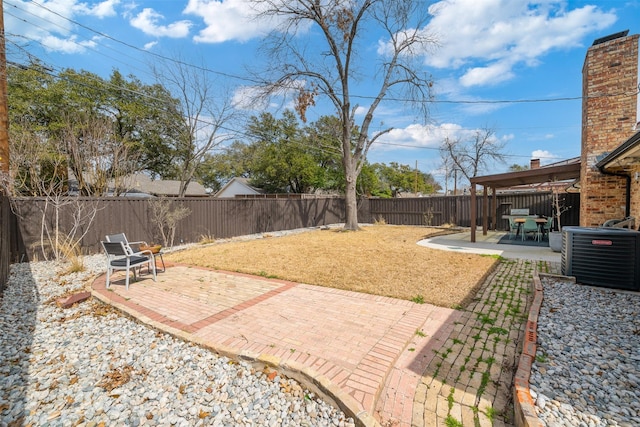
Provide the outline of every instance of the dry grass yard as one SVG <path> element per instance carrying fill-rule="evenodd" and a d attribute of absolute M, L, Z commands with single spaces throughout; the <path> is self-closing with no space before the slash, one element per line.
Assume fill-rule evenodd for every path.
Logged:
<path fill-rule="evenodd" d="M 297 282 L 429 303 L 446 307 L 464 306 L 473 296 L 483 277 L 497 262 L 497 258 L 484 256 L 437 250 L 418 246 L 417 241 L 443 231 L 437 229 L 407 226 L 374 225 L 365 227 L 359 232 L 346 232 L 334 229 L 312 231 L 280 237 L 270 237 L 254 240 L 217 243 L 195 247 L 165 255 L 165 260 L 224 270 L 246 273 Z"/>

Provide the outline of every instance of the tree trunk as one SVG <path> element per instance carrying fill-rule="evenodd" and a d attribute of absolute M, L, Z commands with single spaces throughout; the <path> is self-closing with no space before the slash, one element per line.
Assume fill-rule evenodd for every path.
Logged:
<path fill-rule="evenodd" d="M 345 224 L 344 229 L 349 230 L 356 231 L 360 229 L 358 223 L 357 201 L 356 190 L 356 184 L 357 178 L 353 172 L 350 171 L 346 173 L 345 203 Z"/>

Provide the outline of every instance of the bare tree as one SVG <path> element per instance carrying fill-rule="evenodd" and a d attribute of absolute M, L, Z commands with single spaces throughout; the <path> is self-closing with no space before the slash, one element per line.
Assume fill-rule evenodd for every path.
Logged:
<path fill-rule="evenodd" d="M 91 116 L 80 112 L 73 118 L 67 117 L 63 122 L 64 126 L 60 135 L 66 148 L 70 166 L 77 180 L 79 193 L 83 195 L 103 196 L 109 191 L 109 185 L 113 186 L 114 194 L 118 195 L 126 189 L 123 180 L 129 175 L 137 170 L 140 153 L 132 148 L 133 143 L 125 138 L 124 140 L 118 139 L 113 131 L 114 122 L 107 118 Z"/>
<path fill-rule="evenodd" d="M 179 59 L 171 61 L 160 61 L 151 66 L 153 72 L 158 83 L 167 88 L 179 102 L 180 110 L 174 134 L 177 140 L 173 141 L 174 161 L 177 177 L 180 181 L 179 197 L 183 197 L 189 184 L 193 180 L 196 170 L 201 164 L 205 158 L 213 149 L 234 137 L 228 130 L 228 124 L 236 117 L 236 111 L 233 107 L 230 95 L 220 88 L 222 87 L 212 80 L 204 67 L 195 67 Z"/>
<path fill-rule="evenodd" d="M 428 116 L 428 102 L 431 97 L 431 78 L 421 71 L 420 55 L 435 44 L 434 39 L 423 31 L 427 10 L 423 2 L 415 0 L 361 0 L 355 1 L 333 0 L 253 0 L 260 18 L 274 19 L 282 24 L 266 40 L 271 67 L 263 84 L 267 94 L 278 94 L 291 89 L 296 91 L 295 107 L 303 122 L 308 108 L 314 105 L 320 95 L 329 99 L 335 109 L 341 125 L 341 144 L 342 164 L 345 175 L 346 222 L 345 229 L 358 230 L 356 183 L 372 144 L 392 128 L 388 128 L 372 132 L 371 126 L 377 109 L 384 100 L 394 97 L 405 99 L 420 110 L 424 119 Z M 356 124 L 357 104 L 353 103 L 354 95 L 352 91 L 359 79 L 366 79 L 378 85 L 374 92 L 366 95 L 370 104 L 364 108 L 363 118 Z M 360 45 L 366 32 L 374 32 L 384 38 L 386 43 L 377 58 L 359 58 L 357 53 L 367 51 Z M 308 30 L 320 33 L 323 46 L 307 46 L 308 37 L 299 37 L 301 31 Z M 365 77 L 367 72 L 373 73 Z"/>
<path fill-rule="evenodd" d="M 11 158 L 12 162 L 19 162 L 19 167 L 15 168 L 20 179 L 17 183 L 23 188 L 27 188 L 33 195 L 41 197 L 42 201 L 36 205 L 40 212 L 40 250 L 45 260 L 53 259 L 57 260 L 64 259 L 69 260 L 76 264 L 76 268 L 82 269 L 81 252 L 81 241 L 89 230 L 99 210 L 98 202 L 79 201 L 77 197 L 68 197 L 68 175 L 67 158 L 60 144 L 44 144 L 35 140 L 25 146 L 30 148 L 26 151 L 15 151 L 16 155 Z M 16 211 L 17 216 L 23 216 L 23 212 Z M 23 161 L 26 155 L 30 157 L 28 162 Z M 53 149 L 59 147 L 58 152 Z"/>
<path fill-rule="evenodd" d="M 165 247 L 173 247 L 177 225 L 181 220 L 187 217 L 191 214 L 191 210 L 187 207 L 182 205 L 176 205 L 174 201 L 164 197 L 161 197 L 150 201 L 149 205 L 151 209 L 151 218 L 157 227 L 160 233 Z"/>
<path fill-rule="evenodd" d="M 504 164 L 506 155 L 503 152 L 506 144 L 496 138 L 494 129 L 486 128 L 476 130 L 468 136 L 459 136 L 455 138 L 446 137 L 441 146 L 441 155 L 444 163 L 454 168 L 459 171 L 469 180 L 488 168 L 493 160 Z"/>
<path fill-rule="evenodd" d="M 80 201 L 75 197 L 68 197 L 69 185 L 69 159 L 66 143 L 56 140 L 51 140 L 34 125 L 12 127 L 12 151 L 9 183 L 14 195 L 24 195 L 42 198 L 36 204 L 40 215 L 40 250 L 45 260 L 54 259 L 64 259 L 72 261 L 78 268 L 82 268 L 81 251 L 81 243 L 91 226 L 100 208 L 98 202 Z M 16 215 L 23 217 L 24 213 L 14 209 Z M 91 144 L 87 139 L 86 144 Z"/>

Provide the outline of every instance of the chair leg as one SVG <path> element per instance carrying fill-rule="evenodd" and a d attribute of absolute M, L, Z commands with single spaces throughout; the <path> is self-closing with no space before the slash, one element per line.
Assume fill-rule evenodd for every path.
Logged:
<path fill-rule="evenodd" d="M 148 272 L 152 272 L 155 280 L 156 269 L 155 266 L 156 266 L 155 261 L 155 256 L 152 252 L 149 257 L 148 270 Z M 153 264 L 153 272 L 151 268 L 151 267 Z"/>
<path fill-rule="evenodd" d="M 127 267 L 126 272 L 125 287 L 127 291 L 129 287 L 130 277 L 130 269 L 128 268 Z M 134 279 L 135 277 L 135 267 L 133 270 L 134 274 Z"/>
<path fill-rule="evenodd" d="M 161 273 L 162 272 L 166 272 L 166 266 L 165 266 L 163 258 L 162 253 L 157 254 L 159 255 L 161 261 L 162 267 Z"/>
<path fill-rule="evenodd" d="M 106 278 L 106 287 L 108 290 L 110 283 L 110 276 L 111 270 L 110 265 L 107 269 Z"/>

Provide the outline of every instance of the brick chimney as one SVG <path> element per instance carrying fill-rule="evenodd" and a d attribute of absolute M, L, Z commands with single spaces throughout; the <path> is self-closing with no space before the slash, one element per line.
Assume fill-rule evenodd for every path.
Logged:
<path fill-rule="evenodd" d="M 638 105 L 640 100 L 637 94 L 638 83 L 638 43 L 639 35 L 627 36 L 627 31 L 596 40 L 587 51 L 583 69 L 582 131 L 581 150 L 581 193 L 580 226 L 598 226 L 608 219 L 625 217 L 625 178 L 602 174 L 595 166 L 599 159 L 616 148 L 635 133 L 634 127 L 638 119 Z"/>
<path fill-rule="evenodd" d="M 530 162 L 530 169 L 536 169 L 540 168 L 540 159 L 531 159 Z"/>

